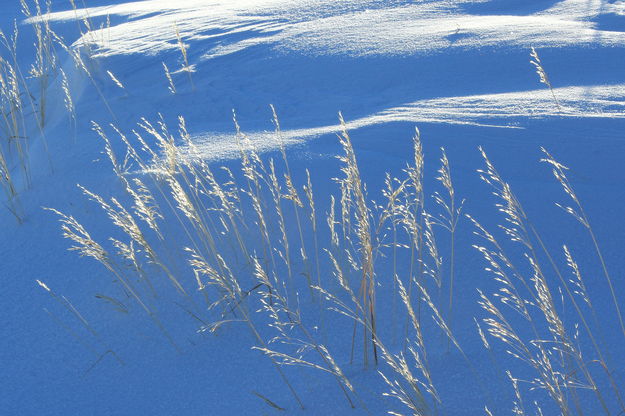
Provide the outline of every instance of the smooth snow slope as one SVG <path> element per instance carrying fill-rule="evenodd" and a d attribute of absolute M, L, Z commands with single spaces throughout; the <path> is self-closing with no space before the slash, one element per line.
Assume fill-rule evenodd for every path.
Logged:
<path fill-rule="evenodd" d="M 370 190 L 381 187 L 385 170 L 398 174 L 409 158 L 415 124 L 422 130 L 429 176 L 434 177 L 439 146 L 447 147 L 459 195 L 468 197 L 466 212 L 487 217 L 488 193 L 474 172 L 481 164 L 476 147 L 481 144 L 515 188 L 538 226 L 554 237 L 549 243 L 556 249 L 565 241 L 578 251 L 581 264 L 598 271 L 590 254 L 584 255 L 579 229 L 550 204 L 560 197 L 547 169 L 538 164 L 540 145 L 547 147 L 572 169 L 576 187 L 593 222 L 621 296 L 624 292 L 622 249 L 625 239 L 623 212 L 625 100 L 625 1 L 579 0 L 493 0 L 423 1 L 151 0 L 128 2 L 120 0 L 87 0 L 74 12 L 69 1 L 53 0 L 49 19 L 56 31 L 77 49 L 87 41 L 95 50 L 93 81 L 65 61 L 78 113 L 77 135 L 68 126 L 58 79 L 51 85 L 51 118 L 45 132 L 51 155 L 45 155 L 40 139 L 32 146 L 33 185 L 20 195 L 27 219 L 21 226 L 4 210 L 0 210 L 0 277 L 3 286 L 0 368 L 6 379 L 0 394 L 0 413 L 11 415 L 250 415 L 279 413 L 252 392 L 258 392 L 296 414 L 296 406 L 264 357 L 249 350 L 254 341 L 244 332 L 232 327 L 216 336 L 196 335 L 194 323 L 169 322 L 185 343 L 184 354 L 177 354 L 140 318 L 127 319 L 95 302 L 94 295 L 107 289 L 108 276 L 98 265 L 67 252 L 54 216 L 39 207 L 54 207 L 82 219 L 95 236 L 108 236 L 110 225 L 76 188 L 76 182 L 108 197 L 121 191 L 89 122 L 113 123 L 129 134 L 141 117 L 155 121 L 160 113 L 173 126 L 182 114 L 205 159 L 235 165 L 238 149 L 233 137 L 232 109 L 243 129 L 261 150 L 270 151 L 277 147 L 268 104 L 275 104 L 294 165 L 309 168 L 321 182 L 319 193 L 337 191 L 323 179 L 328 171 L 336 176 L 338 110 L 345 116 Z M 514 397 L 505 379 L 492 388 L 493 397 L 483 398 L 466 379 L 468 371 L 462 357 L 440 351 L 431 357 L 445 401 L 442 415 L 480 415 L 486 400 L 495 405 L 493 414 L 508 414 Z M 458 276 L 459 309 L 465 308 L 467 318 L 456 323 L 459 336 L 471 334 L 464 351 L 478 362 L 489 362 L 474 332 L 475 287 L 489 284 L 469 246 L 474 242 L 466 222 L 459 238 L 461 271 Z M 40 278 L 60 294 L 67 296 L 124 358 L 125 366 L 90 351 L 53 317 L 61 314 L 58 306 L 34 281 Z M 295 378 L 309 409 L 301 414 L 335 415 L 368 413 L 361 408 L 349 410 L 328 380 L 311 371 Z M 372 415 L 398 408 L 398 404 L 379 395 L 384 388 L 376 372 L 349 365 L 341 355 L 348 374 L 363 396 Z M 10 33 L 13 19 L 17 19 L 24 51 L 34 42 L 28 21 L 19 14 L 19 0 L 5 0 L 0 11 L 0 28 Z M 531 46 L 537 49 L 553 86 L 559 107 L 528 61 Z M 176 27 L 187 46 L 193 87 L 185 70 L 176 37 Z M 170 94 L 162 63 L 170 68 L 178 94 Z M 76 22 L 87 16 L 94 30 L 81 36 Z M 625 354 L 614 354 L 620 379 Z M 126 87 L 122 91 L 105 72 L 110 70 Z M 622 352 L 620 339 L 609 337 L 609 342 Z M 20 59 L 27 68 L 32 57 L 24 52 Z M 597 294 L 605 283 L 597 277 Z M 106 110 L 103 95 L 114 114 Z"/>

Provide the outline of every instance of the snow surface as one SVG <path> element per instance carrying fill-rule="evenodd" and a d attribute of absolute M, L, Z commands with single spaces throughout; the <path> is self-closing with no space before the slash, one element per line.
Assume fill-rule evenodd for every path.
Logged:
<path fill-rule="evenodd" d="M 386 170 L 398 175 L 410 158 L 414 128 L 418 125 L 423 137 L 429 189 L 433 189 L 440 146 L 447 148 L 458 195 L 467 199 L 465 210 L 490 224 L 495 217 L 488 191 L 474 171 L 482 165 L 476 146 L 482 146 L 518 194 L 531 218 L 556 251 L 566 241 L 600 294 L 608 292 L 597 265 L 582 230 L 551 203 L 563 199 L 547 168 L 537 163 L 544 145 L 572 170 L 572 179 L 594 226 L 621 299 L 625 291 L 624 231 L 625 171 L 621 166 L 625 156 L 625 1 L 585 0 L 459 0 L 455 1 L 211 0 L 86 0 L 74 11 L 69 1 L 53 0 L 49 19 L 56 32 L 77 49 L 88 43 L 94 50 L 92 81 L 69 61 L 63 62 L 77 110 L 77 128 L 69 128 L 59 77 L 50 85 L 50 117 L 44 133 L 51 154 L 45 154 L 41 132 L 31 127 L 32 187 L 21 184 L 20 202 L 27 216 L 19 226 L 7 210 L 1 210 L 0 276 L 2 280 L 0 369 L 5 378 L 0 394 L 0 413 L 10 415 L 144 415 L 381 414 L 401 406 L 380 394 L 387 389 L 374 369 L 350 364 L 346 346 L 336 356 L 367 406 L 348 409 L 332 379 L 312 370 L 286 369 L 308 408 L 300 412 L 267 359 L 251 348 L 255 340 L 239 326 L 226 327 L 215 336 L 196 333 L 197 325 L 178 309 L 167 322 L 183 345 L 183 354 L 174 351 L 139 313 L 123 317 L 93 297 L 110 289 L 110 279 L 99 265 L 68 252 L 55 217 L 40 207 L 53 207 L 77 217 L 98 237 L 107 238 L 111 228 L 105 216 L 75 188 L 77 183 L 107 197 L 122 192 L 90 124 L 91 120 L 129 133 L 143 117 L 155 122 L 160 114 L 173 128 L 179 115 L 185 116 L 190 132 L 204 159 L 234 167 L 239 154 L 232 121 L 233 108 L 241 127 L 259 149 L 272 155 L 278 147 L 268 104 L 276 105 L 290 159 L 300 174 L 310 168 L 320 196 L 339 192 L 329 178 L 338 174 L 337 112 L 345 116 L 372 198 L 378 198 Z M 494 415 L 509 414 L 514 398 L 509 382 L 501 375 L 489 378 L 487 395 L 460 354 L 447 351 L 442 341 L 430 356 L 443 402 L 440 415 L 479 415 L 487 403 Z M 453 328 L 479 373 L 491 375 L 490 360 L 474 330 L 473 316 L 480 316 L 475 287 L 493 288 L 471 246 L 475 242 L 469 222 L 460 224 L 458 244 L 457 311 L 464 311 Z M 68 298 L 99 332 L 101 341 L 117 351 L 126 365 L 92 351 L 72 335 L 79 327 L 66 328 L 44 310 L 61 317 L 61 307 L 36 284 L 36 278 Z M 9 34 L 17 18 L 23 67 L 31 65 L 32 21 L 21 16 L 18 0 L 4 0 L 0 12 L 0 27 Z M 605 336 L 612 349 L 616 379 L 625 382 L 625 345 L 606 317 Z M 560 107 L 528 61 L 531 46 L 538 50 Z M 351 331 L 350 325 L 337 319 L 320 335 L 331 340 Z M 176 27 L 187 47 L 193 87 L 185 71 L 176 36 Z M 170 68 L 178 93 L 170 95 L 162 63 Z M 94 30 L 81 36 L 77 22 L 87 16 Z M 257 392 L 288 410 L 280 413 L 252 392 Z M 123 91 L 110 80 L 108 70 L 126 86 Z M 607 315 L 612 312 L 607 301 L 601 306 Z M 105 108 L 104 95 L 114 114 Z"/>

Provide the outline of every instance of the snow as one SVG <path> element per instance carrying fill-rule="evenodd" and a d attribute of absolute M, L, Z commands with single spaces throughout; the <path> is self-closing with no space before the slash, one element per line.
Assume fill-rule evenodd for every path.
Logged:
<path fill-rule="evenodd" d="M 574 1 L 558 3 L 552 7 L 526 16 L 501 14 L 491 15 L 476 15 L 465 13 L 463 7 L 469 1 L 451 2 L 421 2 L 414 4 L 393 1 L 386 7 L 367 9 L 367 2 L 345 2 L 339 7 L 328 2 L 250 1 L 218 2 L 197 0 L 174 6 L 164 0 L 152 0 L 84 10 L 78 13 L 71 11 L 53 13 L 48 17 L 52 21 L 65 21 L 84 17 L 124 16 L 133 19 L 109 29 L 102 29 L 86 35 L 94 37 L 104 56 L 126 53 L 140 53 L 153 54 L 176 48 L 175 33 L 171 28 L 176 24 L 185 38 L 207 44 L 218 43 L 202 59 L 208 59 L 230 54 L 258 45 L 267 44 L 279 50 L 294 51 L 316 55 L 322 54 L 375 55 L 399 55 L 440 52 L 450 48 L 472 49 L 490 46 L 534 47 L 585 45 L 615 46 L 623 43 L 623 32 L 599 30 L 591 19 L 604 14 L 623 12 L 622 5 L 614 4 L 604 7 L 602 1 Z M 238 40 L 236 34 L 244 35 Z"/>
<path fill-rule="evenodd" d="M 69 123 L 59 74 L 48 87 L 48 122 L 43 132 L 29 125 L 32 183 L 28 188 L 14 163 L 25 221 L 19 225 L 7 209 L 1 209 L 0 274 L 3 288 L 0 365 L 6 381 L 0 395 L 0 408 L 5 414 L 87 415 L 358 414 L 379 414 L 402 408 L 399 402 L 381 396 L 388 390 L 374 368 L 348 362 L 352 323 L 327 312 L 328 325 L 316 334 L 337 351 L 335 356 L 364 403 L 350 410 L 331 376 L 309 369 L 284 368 L 308 408 L 300 411 L 267 358 L 250 348 L 257 342 L 242 325 L 226 325 L 214 335 L 196 332 L 200 326 L 166 296 L 166 324 L 183 347 L 176 353 L 149 320 L 132 306 L 129 314 L 116 312 L 94 295 L 114 292 L 105 269 L 68 251 L 55 216 L 40 207 L 51 207 L 75 216 L 98 238 L 104 241 L 113 231 L 107 217 L 75 187 L 77 183 L 108 198 L 124 193 L 103 152 L 104 144 L 91 129 L 91 120 L 103 126 L 120 156 L 124 150 L 109 122 L 130 137 L 143 116 L 153 124 L 161 115 L 173 131 L 179 115 L 184 116 L 198 156 L 216 166 L 239 167 L 240 150 L 232 121 L 233 109 L 244 133 L 262 154 L 279 159 L 278 147 L 284 142 L 297 178 L 310 169 L 324 214 L 331 194 L 340 192 L 330 178 L 339 176 L 338 111 L 344 115 L 371 199 L 379 200 L 385 171 L 398 176 L 412 157 L 412 137 L 417 126 L 421 131 L 426 159 L 426 192 L 435 191 L 440 146 L 447 148 L 458 197 L 467 199 L 464 210 L 490 226 L 498 219 L 489 190 L 474 171 L 483 166 L 476 147 L 483 146 L 554 251 L 568 244 L 597 296 L 605 296 L 608 290 L 583 229 L 551 204 L 565 199 L 546 167 L 538 163 L 543 145 L 571 169 L 571 178 L 591 220 L 621 300 L 624 292 L 622 247 L 625 242 L 623 171 L 625 112 L 625 1 L 585 0 L 332 1 L 254 0 L 84 0 L 75 11 L 68 1 L 52 0 L 52 11 L 44 17 L 72 49 L 90 55 L 91 79 L 59 48 L 77 113 L 75 128 Z M 475 331 L 473 317 L 484 316 L 476 304 L 478 287 L 491 291 L 496 287 L 470 245 L 477 242 L 468 221 L 459 223 L 455 333 L 475 368 L 469 368 L 459 351 L 448 352 L 439 332 L 432 343 L 430 362 L 442 400 L 440 415 L 478 415 L 487 404 L 494 415 L 509 413 L 515 396 L 504 374 L 497 374 Z M 6 0 L 0 12 L 0 28 L 9 35 L 17 18 L 20 35 L 18 57 L 23 68 L 31 66 L 35 18 L 22 16 L 18 0 Z M 605 316 L 601 335 L 611 350 L 615 377 L 623 385 L 625 360 L 611 305 L 607 300 L 597 306 Z M 37 278 L 70 301 L 98 331 L 94 339 L 36 282 Z M 554 90 L 541 83 L 529 59 L 530 47 L 537 49 Z M 390 316 L 390 284 L 381 275 L 381 316 Z M 175 30 L 184 42 L 193 72 L 186 73 Z M 274 133 L 270 103 L 275 106 L 281 123 L 281 140 Z M 170 94 L 162 63 L 169 67 L 178 93 Z M 506 369 L 525 376 L 522 365 L 505 360 Z M 90 18 L 92 31 L 80 33 L 83 18 Z M 396 336 L 393 324 L 380 329 L 390 339 Z M 270 406 L 262 396 L 287 409 L 284 413 Z M 107 70 L 125 86 L 122 90 L 109 78 Z M 394 352 L 401 351 L 401 342 L 389 342 Z M 122 366 L 110 352 L 113 348 L 125 362 Z M 441 232 L 441 248 L 447 247 L 447 236 Z M 557 414 L 548 404 L 544 414 Z M 485 378 L 475 381 L 474 370 Z"/>

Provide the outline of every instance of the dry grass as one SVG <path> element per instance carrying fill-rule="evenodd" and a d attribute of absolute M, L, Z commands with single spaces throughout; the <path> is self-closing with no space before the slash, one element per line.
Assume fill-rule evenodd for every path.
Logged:
<path fill-rule="evenodd" d="M 455 236 L 463 204 L 457 202 L 449 161 L 443 149 L 437 178 L 445 193 L 433 193 L 432 213 L 426 210 L 422 147 L 419 134 L 414 135 L 414 161 L 404 169 L 404 178 L 386 177 L 382 204 L 370 202 L 345 122 L 339 138 L 343 153 L 339 158 L 341 176 L 335 179 L 341 195 L 329 197 L 326 230 L 319 229 L 315 196 L 309 171 L 300 187 L 282 146 L 279 160 L 264 160 L 235 122 L 241 155 L 239 173 L 226 166 L 217 171 L 200 158 L 181 117 L 176 138 L 162 120 L 155 125 L 143 119 L 132 141 L 115 128 L 127 156 L 120 161 L 104 128 L 94 125 L 127 195 L 107 201 L 86 189 L 85 194 L 99 205 L 125 238 L 112 238 L 106 245 L 99 243 L 72 217 L 59 213 L 65 236 L 74 242 L 72 249 L 99 261 L 113 276 L 116 283 L 151 318 L 167 340 L 178 348 L 155 308 L 169 283 L 191 317 L 202 323 L 200 330 L 214 332 L 228 325 L 246 324 L 257 342 L 253 347 L 267 355 L 299 405 L 305 405 L 280 366 L 300 366 L 315 369 L 333 377 L 349 406 L 366 408 L 366 403 L 342 368 L 353 360 L 357 332 L 361 332 L 363 365 L 376 365 L 389 390 L 380 393 L 393 398 L 413 415 L 434 415 L 446 406 L 430 364 L 430 348 L 441 348 L 440 341 L 423 318 L 429 314 L 437 330 L 464 359 L 488 398 L 486 385 L 453 330 Z M 554 405 L 562 415 L 584 415 L 585 391 L 592 392 L 599 410 L 608 415 L 625 410 L 604 343 L 597 338 L 597 314 L 581 271 L 568 247 L 564 246 L 564 263 L 573 277 L 567 278 L 510 187 L 482 150 L 485 167 L 477 172 L 492 189 L 503 221 L 498 225 L 503 241 L 468 214 L 478 240 L 474 246 L 499 288 L 493 294 L 480 291 L 478 301 L 486 315 L 477 324 L 478 333 L 496 369 L 528 367 L 535 377 L 523 380 L 504 370 L 514 393 L 514 414 L 532 414 L 523 396 L 544 390 L 552 402 L 533 406 L 537 412 Z M 545 151 L 545 160 L 575 206 L 563 208 L 587 229 L 609 285 L 617 317 L 620 323 L 619 302 L 589 222 L 561 164 Z M 378 280 L 381 276 L 394 290 L 386 295 L 400 298 L 403 314 L 395 306 L 382 324 L 388 326 L 397 320 L 406 322 L 398 351 L 395 332 L 381 336 L 376 308 Z M 323 343 L 314 327 L 328 324 L 314 303 L 353 322 L 353 331 L 340 342 Z M 438 247 L 436 226 L 449 233 L 449 255 L 442 256 Z M 445 285 L 449 290 L 447 302 L 437 302 L 432 293 Z M 497 353 L 498 345 L 499 340 L 510 357 L 523 363 L 511 365 Z M 307 288 L 315 294 L 307 303 L 300 299 L 301 288 Z M 170 259 L 186 255 L 188 268 L 182 269 Z M 351 341 L 352 359 L 337 358 Z M 128 174 L 136 167 L 143 172 L 144 178 Z M 314 247 L 314 268 L 306 247 Z M 113 295 L 102 298 L 119 307 Z M 282 134 L 273 109 L 277 135 Z M 300 192 L 308 203 L 306 212 Z M 175 239 L 177 247 L 166 244 Z M 579 342 L 585 336 L 589 344 Z"/>
<path fill-rule="evenodd" d="M 0 29 L 0 102 L 0 181 L 5 195 L 3 204 L 14 215 L 18 222 L 22 222 L 26 214 L 20 205 L 19 194 L 23 189 L 31 186 L 32 176 L 30 158 L 31 141 L 37 140 L 42 143 L 50 171 L 54 171 L 48 145 L 47 130 L 49 118 L 49 92 L 54 82 L 58 83 L 62 91 L 64 106 L 67 112 L 69 125 L 75 140 L 77 136 L 77 114 L 68 76 L 61 67 L 61 62 L 69 58 L 80 75 L 86 75 L 112 118 L 116 121 L 116 115 L 102 91 L 94 73 L 99 70 L 91 61 L 97 52 L 94 48 L 96 32 L 103 35 L 110 26 L 110 18 L 100 25 L 100 30 L 92 30 L 94 23 L 88 15 L 81 19 L 77 19 L 78 28 L 84 43 L 79 47 L 70 46 L 53 30 L 48 16 L 51 12 L 51 2 L 38 0 L 20 0 L 22 13 L 29 25 L 24 29 L 16 23 L 9 33 Z M 19 40 L 25 30 L 33 30 L 34 41 L 32 50 L 18 50 Z M 121 81 L 110 70 L 103 72 L 115 86 L 128 93 Z M 32 55 L 32 63 L 24 64 L 24 57 Z M 78 12 L 76 2 L 70 0 L 76 16 Z"/>

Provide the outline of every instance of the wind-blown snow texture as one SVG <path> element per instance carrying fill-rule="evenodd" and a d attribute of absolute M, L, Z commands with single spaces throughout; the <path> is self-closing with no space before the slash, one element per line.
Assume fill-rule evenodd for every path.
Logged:
<path fill-rule="evenodd" d="M 233 108 L 243 129 L 262 151 L 277 150 L 269 104 L 275 104 L 293 165 L 308 168 L 321 183 L 317 194 L 336 192 L 331 183 L 322 184 L 326 174 L 336 175 L 338 111 L 346 118 L 369 190 L 380 189 L 386 171 L 398 174 L 410 158 L 414 126 L 421 129 L 429 178 L 434 176 L 441 145 L 449 152 L 458 197 L 467 197 L 466 211 L 480 215 L 493 211 L 487 190 L 474 172 L 481 164 L 477 146 L 481 145 L 516 190 L 528 212 L 556 250 L 566 241 L 577 252 L 600 293 L 608 293 L 591 253 L 583 254 L 582 231 L 551 204 L 561 195 L 548 170 L 537 162 L 543 145 L 572 169 L 572 178 L 593 224 L 616 282 L 617 294 L 623 297 L 625 170 L 621 167 L 625 152 L 625 1 L 594 0 L 458 0 L 454 1 L 214 0 L 87 0 L 75 11 L 68 1 L 52 0 L 52 27 L 77 49 L 85 41 L 95 44 L 94 74 L 115 115 L 110 115 L 91 81 L 69 61 L 61 64 L 69 77 L 78 119 L 77 138 L 68 127 L 59 78 L 50 85 L 50 113 L 45 133 L 51 155 L 45 155 L 40 137 L 32 146 L 33 185 L 19 195 L 27 218 L 20 226 L 6 210 L 0 210 L 0 278 L 2 283 L 0 369 L 5 378 L 0 393 L 0 413 L 10 415 L 257 415 L 279 413 L 252 392 L 258 392 L 296 415 L 297 407 L 265 357 L 250 348 L 254 340 L 238 327 L 227 327 L 216 336 L 195 334 L 192 322 L 178 324 L 184 314 L 168 321 L 184 342 L 184 354 L 177 354 L 139 317 L 130 321 L 93 298 L 109 279 L 100 266 L 67 251 L 55 217 L 40 207 L 54 207 L 84 220 L 96 236 L 106 236 L 110 227 L 97 208 L 82 196 L 75 183 L 109 197 L 120 190 L 89 121 L 114 122 L 121 131 L 130 132 L 142 116 L 154 121 L 160 113 L 173 127 L 179 114 L 185 117 L 191 134 L 207 161 L 232 164 L 238 153 L 232 122 Z M 509 414 L 514 396 L 503 377 L 491 386 L 491 398 L 481 395 L 460 353 L 434 352 L 431 360 L 444 401 L 442 415 L 478 415 L 488 402 L 494 414 Z M 461 222 L 458 240 L 457 306 L 456 332 L 468 356 L 477 363 L 490 361 L 474 331 L 472 317 L 478 314 L 475 288 L 491 284 L 470 246 L 474 240 L 469 223 Z M 38 278 L 72 301 L 127 363 L 122 367 L 109 355 L 100 357 L 81 344 L 43 309 L 54 312 L 59 307 L 34 281 Z M 308 408 L 300 414 L 338 415 L 367 413 L 361 407 L 350 411 L 330 379 L 308 370 L 293 378 Z M 373 415 L 399 406 L 378 394 L 385 389 L 374 370 L 348 364 L 349 357 L 338 356 Z M 0 12 L 0 28 L 9 33 L 16 18 L 23 52 L 34 42 L 29 23 L 19 12 L 19 0 L 4 0 Z M 552 83 L 559 107 L 528 61 L 531 46 L 537 49 Z M 615 377 L 625 381 L 622 340 L 614 330 Z M 175 26 L 187 45 L 194 88 L 183 70 Z M 81 40 L 77 22 L 85 16 L 97 23 Z M 171 95 L 161 62 L 170 68 L 178 93 Z M 105 73 L 110 70 L 126 88 L 121 91 Z M 27 67 L 33 56 L 24 52 L 20 58 Z M 109 19 L 111 25 L 95 31 Z M 30 136 L 41 135 L 34 127 Z"/>

